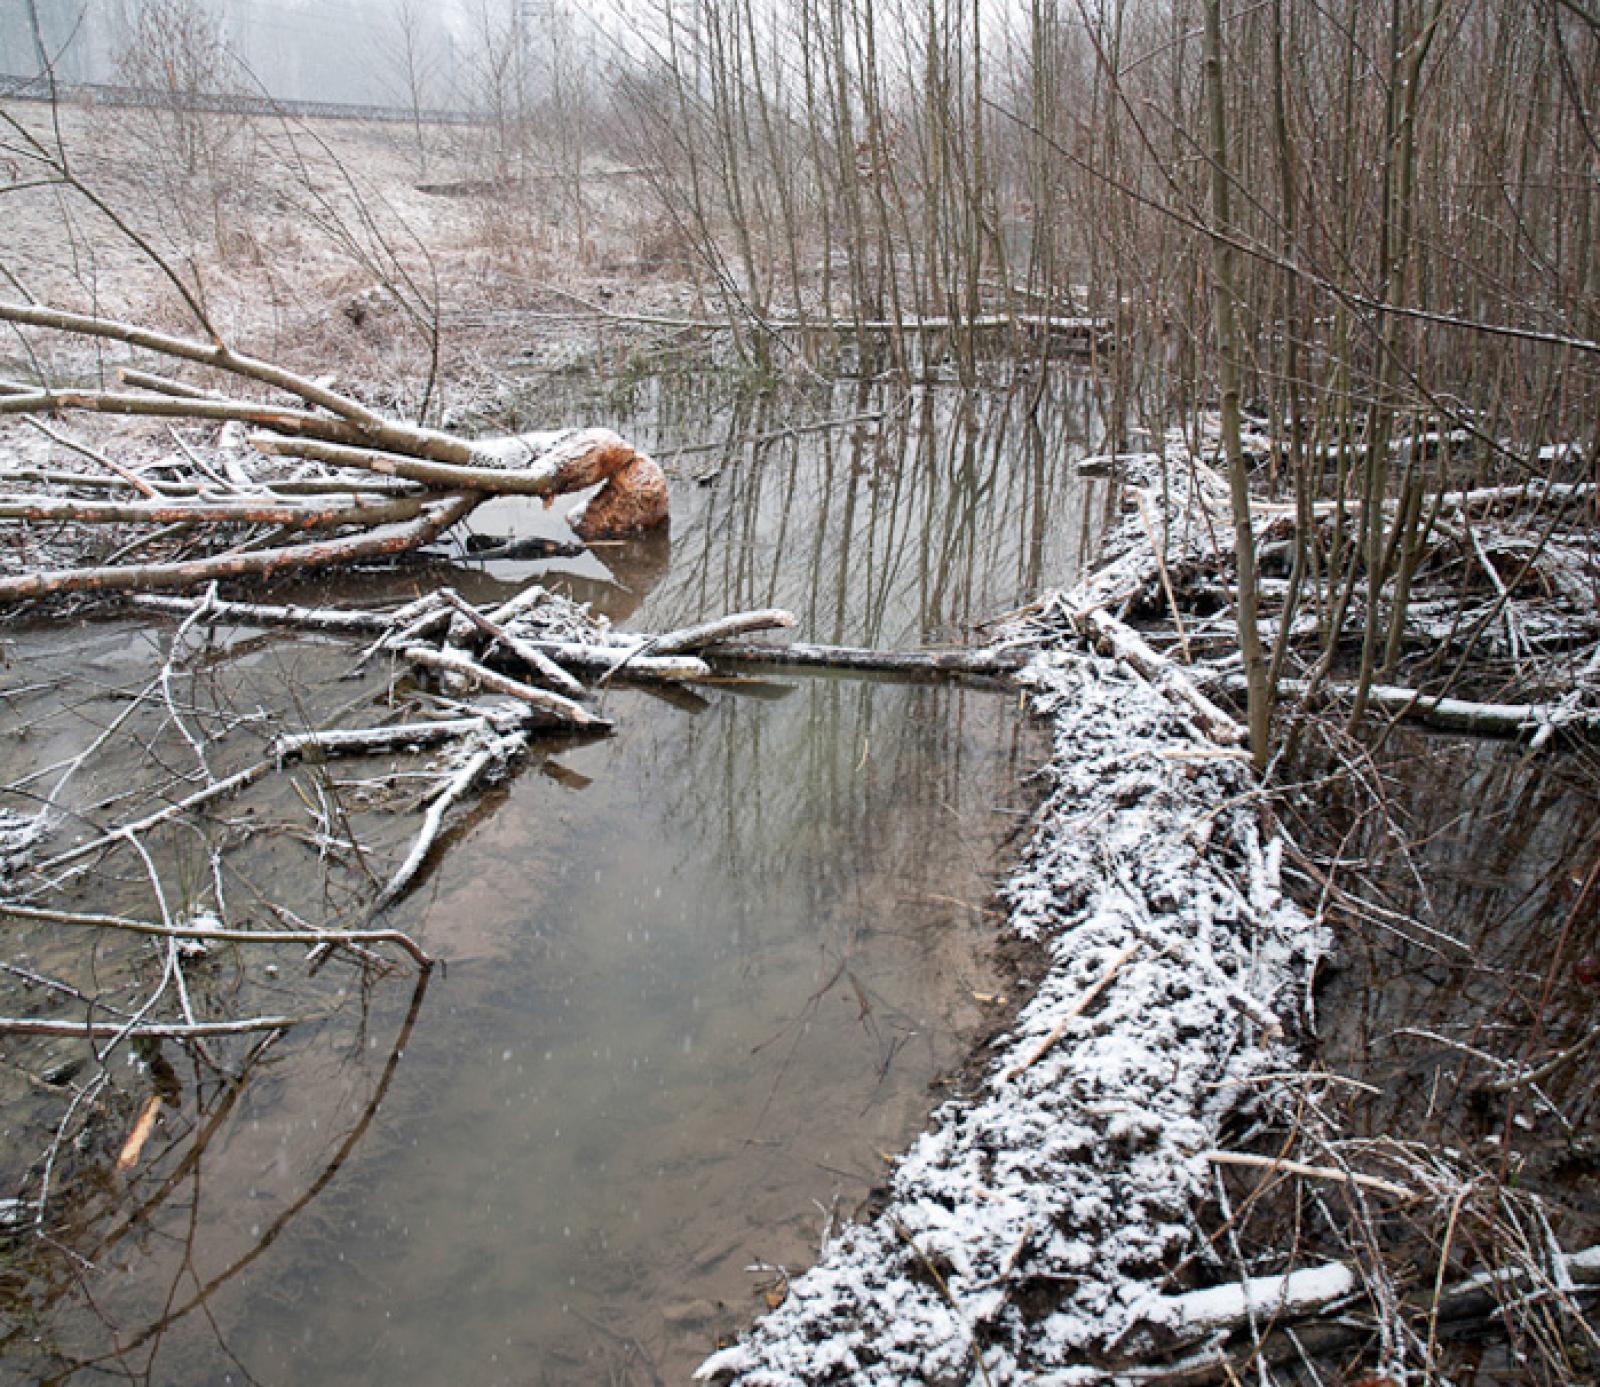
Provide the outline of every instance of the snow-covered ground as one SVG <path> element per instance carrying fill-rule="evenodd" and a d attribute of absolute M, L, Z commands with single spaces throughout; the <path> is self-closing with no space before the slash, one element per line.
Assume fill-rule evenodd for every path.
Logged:
<path fill-rule="evenodd" d="M 1050 965 L 1012 1031 L 998 1040 L 980 1096 L 947 1104 L 894 1172 L 887 1204 L 870 1222 L 846 1228 L 748 1337 L 705 1362 L 701 1379 L 742 1384 L 1097 1382 L 1154 1343 L 1181 1341 L 1190 1305 L 1175 1293 L 1223 1277 L 1195 1215 L 1214 1187 L 1208 1152 L 1222 1143 L 1224 1125 L 1263 1097 L 1273 1075 L 1292 1068 L 1311 976 L 1325 933 L 1280 890 L 1278 845 L 1263 839 L 1252 772 L 1243 753 L 1208 739 L 1188 710 L 1118 662 L 1059 639 L 1023 675 L 1036 711 L 1053 725 L 1050 789 L 1021 864 L 1006 886 L 1010 931 L 1043 944 Z M 1072 612 L 1154 568 L 1137 521 L 1112 542 L 1122 555 L 1079 590 L 1051 600 L 1044 610 Z"/>

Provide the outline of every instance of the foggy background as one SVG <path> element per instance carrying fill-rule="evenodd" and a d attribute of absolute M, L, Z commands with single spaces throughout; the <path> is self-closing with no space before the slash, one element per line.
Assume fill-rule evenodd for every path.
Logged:
<path fill-rule="evenodd" d="M 425 104 L 445 108 L 457 105 L 470 50 L 487 25 L 505 26 L 508 15 L 519 11 L 531 29 L 553 8 L 549 0 L 527 0 L 512 7 L 502 0 L 490 9 L 446 0 L 186 0 L 169 6 L 174 13 L 199 12 L 242 66 L 232 84 L 283 99 L 409 106 L 406 50 L 423 57 Z M 0 74 L 25 78 L 42 72 L 41 44 L 60 81 L 117 83 L 129 80 L 123 61 L 138 30 L 139 19 L 161 11 L 161 0 L 0 0 Z"/>

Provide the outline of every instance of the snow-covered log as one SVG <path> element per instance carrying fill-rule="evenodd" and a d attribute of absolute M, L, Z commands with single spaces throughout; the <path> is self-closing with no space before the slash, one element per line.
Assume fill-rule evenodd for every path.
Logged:
<path fill-rule="evenodd" d="M 246 577 L 268 578 L 401 554 L 426 544 L 471 512 L 484 498 L 478 493 L 464 493 L 439 500 L 410 522 L 307 543 L 279 546 L 258 551 L 226 553 L 207 558 L 150 563 L 50 569 L 0 578 L 0 604 L 78 592 L 117 592 L 198 587 L 208 583 Z"/>
<path fill-rule="evenodd" d="M 1175 700 L 1188 706 L 1209 737 L 1223 745 L 1239 745 L 1245 740 L 1245 728 L 1203 694 L 1175 662 L 1157 652 L 1129 626 L 1098 606 L 1089 606 L 1074 614 L 1074 619 L 1109 652 Z"/>
<path fill-rule="evenodd" d="M 1193 1342 L 1247 1325 L 1253 1318 L 1266 1320 L 1305 1316 L 1349 1297 L 1361 1287 L 1357 1274 L 1343 1263 L 1329 1263 L 1277 1275 L 1254 1277 L 1165 1298 L 1162 1308 L 1179 1339 Z"/>
<path fill-rule="evenodd" d="M 1389 685 L 1372 685 L 1368 692 L 1369 707 L 1446 730 L 1486 736 L 1545 741 L 1558 732 L 1581 737 L 1600 737 L 1600 708 L 1568 704 L 1493 703 L 1430 695 L 1415 689 Z M 1356 688 L 1338 683 L 1323 683 L 1315 693 L 1324 702 L 1354 702 Z M 1285 697 L 1304 698 L 1313 688 L 1307 681 L 1286 679 L 1279 685 Z M 1230 676 L 1225 684 L 1232 691 L 1243 683 L 1237 676 Z"/>
<path fill-rule="evenodd" d="M 1370 1287 L 1355 1266 L 1329 1261 L 1276 1275 L 1252 1277 L 1161 1298 L 1154 1320 L 1160 1322 L 1163 1350 L 1150 1361 L 1117 1373 L 1117 1380 L 1128 1384 L 1238 1382 L 1237 1360 L 1247 1355 L 1252 1362 L 1302 1361 L 1306 1343 L 1320 1329 L 1323 1349 L 1359 1341 L 1359 1332 L 1334 1317 L 1346 1308 L 1368 1300 Z M 1575 1315 L 1600 1292 L 1600 1246 L 1573 1253 L 1553 1252 L 1543 1264 L 1512 1265 L 1481 1272 L 1451 1284 L 1439 1284 L 1437 1272 L 1418 1278 L 1418 1289 L 1400 1309 L 1431 1325 L 1435 1333 L 1458 1325 L 1470 1333 L 1513 1302 L 1547 1298 L 1566 1314 Z"/>

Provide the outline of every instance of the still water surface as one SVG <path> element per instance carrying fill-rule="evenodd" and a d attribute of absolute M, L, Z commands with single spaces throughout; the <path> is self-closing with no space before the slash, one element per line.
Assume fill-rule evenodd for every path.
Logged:
<path fill-rule="evenodd" d="M 450 964 L 419 993 L 393 978 L 271 1051 L 236 1093 L 194 1084 L 184 1114 L 204 1140 L 177 1144 L 101 1209 L 94 1274 L 48 1300 L 34 1343 L 7 1342 L 11 1380 L 84 1380 L 127 1369 L 158 1382 L 413 1383 L 673 1382 L 785 1287 L 832 1221 L 853 1212 L 938 1099 L 929 1082 L 958 1063 L 992 1008 L 993 885 L 1029 806 L 1024 781 L 1043 749 L 1001 689 L 789 676 L 665 697 L 618 689 L 605 696 L 617 735 L 540 754 L 485 802 L 396 920 Z M 948 639 L 1080 571 L 1103 497 L 1071 476 L 1070 459 L 1088 446 L 1091 408 L 1081 386 L 1062 376 L 1042 401 L 844 395 L 783 407 L 646 381 L 605 420 L 656 447 L 675 475 L 672 539 L 556 562 L 501 562 L 446 575 L 478 599 L 542 579 L 641 629 L 661 629 L 747 606 L 790 606 L 807 639 L 903 647 Z M 508 502 L 478 517 L 480 531 L 558 533 L 556 519 Z M 276 637 L 262 659 L 294 662 L 313 683 L 327 658 Z M 881 417 L 829 432 L 781 434 L 810 418 L 870 413 Z M 289 889 L 294 862 L 262 847 L 261 874 Z M 715 452 L 675 453 L 677 443 L 727 439 Z"/>

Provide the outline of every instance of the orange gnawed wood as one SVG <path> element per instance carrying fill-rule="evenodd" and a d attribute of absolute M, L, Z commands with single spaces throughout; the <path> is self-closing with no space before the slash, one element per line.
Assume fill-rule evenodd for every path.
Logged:
<path fill-rule="evenodd" d="M 154 1129 L 163 1101 L 159 1095 L 152 1095 L 145 1102 L 117 1158 L 115 1169 L 120 1173 L 125 1173 L 136 1165 Z"/>

